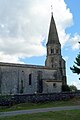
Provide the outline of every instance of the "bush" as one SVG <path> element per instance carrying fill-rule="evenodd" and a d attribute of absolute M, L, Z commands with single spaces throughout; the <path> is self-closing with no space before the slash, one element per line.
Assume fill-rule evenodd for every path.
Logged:
<path fill-rule="evenodd" d="M 70 85 L 70 91 L 75 92 L 77 91 L 77 87 L 73 85 Z"/>
<path fill-rule="evenodd" d="M 62 85 L 62 92 L 65 92 L 70 91 L 70 87 L 67 85 Z"/>

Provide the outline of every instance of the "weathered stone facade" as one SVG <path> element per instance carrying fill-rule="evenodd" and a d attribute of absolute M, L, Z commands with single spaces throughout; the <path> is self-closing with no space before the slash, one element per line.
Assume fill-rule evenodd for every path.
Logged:
<path fill-rule="evenodd" d="M 0 63 L 0 94 L 22 94 L 20 93 L 26 94 L 43 93 L 48 93 L 61 92 L 61 86 L 66 84 L 66 73 L 65 62 L 61 55 L 61 47 L 58 36 L 55 23 L 52 14 L 51 20 L 49 33 L 47 45 L 47 57 L 45 62 L 45 66 L 41 66 L 31 65 L 23 64 L 5 63 Z"/>

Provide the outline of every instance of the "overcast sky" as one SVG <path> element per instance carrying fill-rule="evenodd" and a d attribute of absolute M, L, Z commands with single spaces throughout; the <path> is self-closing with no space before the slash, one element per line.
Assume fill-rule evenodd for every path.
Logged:
<path fill-rule="evenodd" d="M 74 19 L 74 15 L 71 10 L 70 7 L 72 8 L 69 3 L 71 2 L 68 0 L 25 0 L 0 0 L 0 61 L 3 62 L 7 62 L 22 63 L 27 63 L 27 59 L 35 56 L 36 57 L 38 56 L 42 58 L 42 56 L 46 56 L 46 44 L 48 35 L 49 27 L 51 16 L 51 11 L 53 11 L 53 15 L 56 23 L 58 33 L 60 41 L 62 46 L 64 58 L 68 61 L 69 59 L 69 55 L 66 55 L 64 51 L 64 49 L 69 51 L 69 49 L 73 51 L 76 50 L 78 53 L 79 49 L 79 46 L 78 41 L 80 41 L 80 33 L 78 32 L 67 31 L 67 29 L 71 28 L 72 25 L 73 27 L 75 23 Z M 51 5 L 53 6 L 53 10 L 51 10 Z M 33 59 L 30 59 L 32 62 L 33 65 Z M 74 4 L 73 5 L 75 4 L 75 0 L 74 0 Z M 37 63 L 37 60 L 34 62 Z M 77 6 L 78 4 L 76 4 L 76 8 Z M 23 59 L 25 59 L 25 62 L 24 61 Z M 78 2 L 79 3 L 80 6 L 80 2 Z M 42 60 L 44 59 L 39 59 Z M 69 8 L 68 6 L 69 4 Z"/>

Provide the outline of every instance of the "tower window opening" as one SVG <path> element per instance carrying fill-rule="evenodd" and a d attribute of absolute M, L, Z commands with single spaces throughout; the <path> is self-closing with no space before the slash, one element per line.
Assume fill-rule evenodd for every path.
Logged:
<path fill-rule="evenodd" d="M 55 53 L 54 52 L 54 49 L 51 49 L 51 54 Z"/>
<path fill-rule="evenodd" d="M 53 69 L 53 65 L 52 63 L 52 67 Z"/>
<path fill-rule="evenodd" d="M 60 50 L 56 49 L 56 53 L 59 53 L 59 51 Z"/>

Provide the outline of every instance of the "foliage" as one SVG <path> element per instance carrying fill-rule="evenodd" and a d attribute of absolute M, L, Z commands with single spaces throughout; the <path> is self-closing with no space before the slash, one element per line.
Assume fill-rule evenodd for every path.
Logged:
<path fill-rule="evenodd" d="M 70 69 L 72 70 L 73 73 L 77 73 L 77 74 L 80 74 L 80 68 L 79 67 L 80 67 L 80 52 L 76 58 L 76 61 L 74 62 L 77 66 L 73 65 L 73 67 L 70 67 Z M 78 67 L 79 66 L 79 67 Z"/>
<path fill-rule="evenodd" d="M 62 92 L 65 92 L 70 91 L 70 87 L 67 85 L 62 85 Z"/>
<path fill-rule="evenodd" d="M 73 85 L 68 86 L 70 87 L 70 91 L 74 91 L 73 92 L 77 91 L 77 87 Z"/>
<path fill-rule="evenodd" d="M 75 59 L 75 63 L 74 61 L 75 65 L 72 65 L 74 66 L 69 68 L 71 69 L 73 73 L 77 73 L 79 76 L 80 72 L 80 52 Z M 80 79 L 80 78 L 79 77 L 79 79 Z"/>

